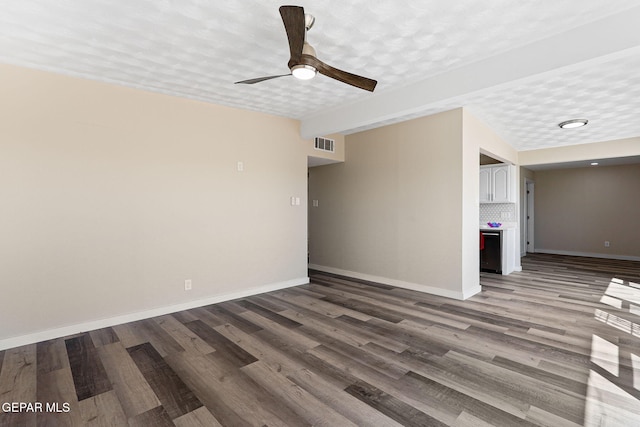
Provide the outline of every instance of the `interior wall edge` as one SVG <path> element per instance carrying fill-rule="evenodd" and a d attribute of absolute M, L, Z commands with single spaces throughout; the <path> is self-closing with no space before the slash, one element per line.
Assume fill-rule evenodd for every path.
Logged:
<path fill-rule="evenodd" d="M 178 304 L 161 307 L 102 319 L 89 321 L 63 327 L 56 328 L 4 339 L 0 339 L 0 351 L 76 334 L 155 317 L 232 300 L 310 283 L 308 277 L 301 277 L 295 279 L 263 285 L 235 292 L 211 296 Z"/>
<path fill-rule="evenodd" d="M 460 300 L 465 300 L 478 293 L 482 290 L 480 286 L 465 289 L 461 292 L 456 291 L 452 291 L 445 289 L 421 284 L 383 277 L 352 271 L 326 266 L 314 264 L 309 264 L 309 269 L 345 276 L 357 279 L 365 280 L 395 287 L 412 290 L 428 294 Z"/>

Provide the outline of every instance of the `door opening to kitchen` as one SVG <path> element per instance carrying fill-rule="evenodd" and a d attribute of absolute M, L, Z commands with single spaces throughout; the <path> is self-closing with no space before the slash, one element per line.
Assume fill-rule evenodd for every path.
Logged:
<path fill-rule="evenodd" d="M 507 275 L 519 268 L 519 256 L 520 251 L 518 233 L 518 187 L 516 183 L 518 179 L 517 167 L 512 163 L 487 152 L 480 152 L 479 185 L 480 270 L 481 271 Z"/>
<path fill-rule="evenodd" d="M 534 195 L 535 183 L 527 178 L 525 181 L 524 213 L 524 222 L 523 226 L 524 230 L 524 234 L 525 254 L 535 252 L 534 239 Z"/>

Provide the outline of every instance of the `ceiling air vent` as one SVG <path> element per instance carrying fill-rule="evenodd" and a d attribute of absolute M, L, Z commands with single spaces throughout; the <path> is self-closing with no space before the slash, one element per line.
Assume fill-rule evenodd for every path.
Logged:
<path fill-rule="evenodd" d="M 321 137 L 316 137 L 315 139 L 314 148 L 317 150 L 325 151 L 330 152 L 335 152 L 334 145 L 334 141 L 335 140 Z"/>

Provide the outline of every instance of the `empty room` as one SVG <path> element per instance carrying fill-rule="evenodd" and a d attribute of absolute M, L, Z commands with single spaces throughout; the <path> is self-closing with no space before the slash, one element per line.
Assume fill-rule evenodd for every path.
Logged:
<path fill-rule="evenodd" d="M 0 14 L 0 426 L 640 426 L 640 98 L 640 8 L 635 1 L 578 1 L 532 4 L 427 1 L 313 2 L 288 5 L 272 1 L 64 1 L 5 1 Z"/>

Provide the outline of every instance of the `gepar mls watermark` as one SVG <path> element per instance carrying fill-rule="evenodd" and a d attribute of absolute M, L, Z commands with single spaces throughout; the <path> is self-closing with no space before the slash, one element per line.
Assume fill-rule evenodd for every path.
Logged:
<path fill-rule="evenodd" d="M 11 412 L 16 413 L 66 413 L 70 412 L 70 404 L 67 402 L 59 403 L 61 402 L 3 402 L 1 406 L 2 412 L 9 413 Z"/>

